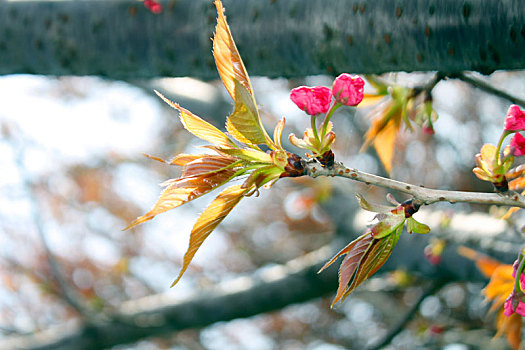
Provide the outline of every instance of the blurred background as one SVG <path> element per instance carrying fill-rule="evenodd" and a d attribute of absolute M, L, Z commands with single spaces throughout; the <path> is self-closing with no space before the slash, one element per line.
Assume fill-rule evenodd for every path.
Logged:
<path fill-rule="evenodd" d="M 160 192 L 159 183 L 179 175 L 179 169 L 145 158 L 142 153 L 167 158 L 181 152 L 199 152 L 200 141 L 184 130 L 176 113 L 151 93 L 155 88 L 220 128 L 233 105 L 220 81 L 205 82 L 188 78 L 157 79 L 144 81 L 112 81 L 94 77 L 54 77 L 14 75 L 0 77 L 0 170 L 0 338 L 9 339 L 71 324 L 92 314 L 110 315 L 135 302 L 159 294 L 174 304 L 191 297 L 204 299 L 220 286 L 243 282 L 239 277 L 256 275 L 327 246 L 331 248 L 325 258 L 351 240 L 338 227 L 342 216 L 355 235 L 372 219 L 358 211 L 353 195 L 358 191 L 371 201 L 386 204 L 384 190 L 338 178 L 311 178 L 285 179 L 256 197 L 246 198 L 205 242 L 177 287 L 169 288 L 179 270 L 193 223 L 214 196 L 209 195 L 175 209 L 129 231 L 122 231 L 131 221 L 151 208 Z M 469 283 L 450 276 L 433 285 L 424 269 L 439 269 L 440 262 L 425 260 L 423 251 L 413 248 L 411 254 L 419 257 L 421 270 L 409 270 L 400 263 L 362 285 L 345 302 L 333 309 L 328 308 L 335 289 L 309 301 L 285 306 L 282 310 L 193 329 L 187 329 L 114 347 L 118 349 L 307 349 L 324 350 L 375 347 L 409 314 L 388 348 L 429 348 L 466 349 L 490 346 L 495 349 L 508 347 L 504 339 L 490 341 L 496 330 L 480 292 L 485 283 L 479 276 Z M 492 190 L 472 175 L 474 156 L 484 142 L 497 142 L 509 102 L 475 89 L 460 80 L 441 81 L 434 90 L 434 106 L 438 114 L 434 136 L 403 130 L 397 141 L 392 178 L 433 188 L 478 191 Z M 332 77 L 314 76 L 296 80 L 252 78 L 266 128 L 270 130 L 283 115 L 287 118 L 285 133 L 301 134 L 310 121 L 288 98 L 289 90 L 298 85 L 331 85 Z M 373 150 L 358 152 L 371 121 L 367 116 L 371 109 L 343 108 L 333 117 L 337 139 L 334 149 L 336 160 L 369 173 L 386 175 Z M 433 230 L 433 240 L 447 231 L 445 222 L 461 216 L 453 236 L 461 236 L 462 232 L 490 230 L 496 235 L 520 225 L 521 215 L 516 215 L 508 226 L 486 214 L 484 222 L 466 220 L 472 212 L 487 211 L 491 208 L 461 204 L 433 204 L 434 219 L 421 213 Z M 513 92 L 525 91 L 524 72 L 497 72 L 486 78 L 491 84 Z M 397 74 L 384 77 L 407 86 L 421 84 L 431 78 L 432 74 Z M 303 154 L 288 143 L 287 148 Z M 404 260 L 394 252 L 392 259 Z"/>

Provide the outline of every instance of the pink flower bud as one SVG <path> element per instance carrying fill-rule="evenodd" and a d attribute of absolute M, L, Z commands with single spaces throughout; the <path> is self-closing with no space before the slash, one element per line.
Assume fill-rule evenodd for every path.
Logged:
<path fill-rule="evenodd" d="M 516 133 L 510 142 L 510 145 L 514 156 L 521 156 L 525 155 L 525 139 L 520 133 Z"/>
<path fill-rule="evenodd" d="M 432 124 L 425 124 L 427 125 L 423 125 L 422 130 L 424 134 L 429 135 L 434 135 L 435 133 L 435 131 Z"/>
<path fill-rule="evenodd" d="M 521 110 L 519 106 L 513 104 L 508 109 L 505 121 L 505 130 L 510 131 L 516 131 L 525 130 L 525 112 Z"/>
<path fill-rule="evenodd" d="M 337 102 L 349 106 L 354 106 L 358 104 L 362 101 L 363 97 L 364 83 L 363 79 L 358 76 L 353 76 L 347 73 L 343 73 L 334 80 L 332 88 L 332 92 Z"/>
<path fill-rule="evenodd" d="M 512 292 L 506 300 L 504 304 L 504 313 L 506 317 L 510 316 L 515 312 L 521 316 L 525 316 L 525 303 L 522 302 L 519 297 L 514 290 Z"/>
<path fill-rule="evenodd" d="M 316 115 L 322 113 L 326 113 L 330 107 L 331 99 L 331 90 L 328 88 L 323 86 L 309 87 L 305 86 L 301 86 L 291 90 L 290 97 L 293 102 L 302 110 L 311 115 Z"/>

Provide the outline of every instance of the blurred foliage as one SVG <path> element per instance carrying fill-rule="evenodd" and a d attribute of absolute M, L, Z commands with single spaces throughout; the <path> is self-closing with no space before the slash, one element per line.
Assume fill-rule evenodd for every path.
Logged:
<path fill-rule="evenodd" d="M 69 293 L 86 309 L 106 313 L 127 301 L 162 292 L 179 299 L 256 269 L 285 262 L 332 242 L 334 225 L 322 206 L 334 190 L 364 194 L 368 200 L 383 203 L 386 191 L 340 179 L 308 178 L 280 181 L 271 190 L 244 201 L 204 244 L 180 284 L 169 290 L 174 275 L 180 268 L 191 225 L 212 198 L 204 197 L 186 207 L 176 209 L 130 232 L 120 231 L 137 216 L 148 210 L 158 194 L 157 182 L 179 175 L 178 170 L 140 156 L 145 152 L 165 159 L 202 144 L 188 137 L 174 112 L 166 107 L 144 87 L 152 82 L 112 82 L 94 78 L 0 77 L 0 92 L 5 98 L 0 113 L 0 265 L 0 337 L 33 332 L 82 317 L 81 312 L 68 298 Z M 138 349 L 330 349 L 361 348 L 378 343 L 421 296 L 427 282 L 402 272 L 370 279 L 336 310 L 329 310 L 331 297 L 291 306 L 278 312 L 214 325 L 201 330 L 185 330 L 166 338 L 143 341 L 133 346 Z M 508 103 L 479 91 L 460 81 L 439 81 L 433 92 L 434 109 L 440 118 L 434 123 L 435 135 L 400 130 L 393 156 L 391 178 L 428 187 L 473 191 L 491 191 L 491 186 L 473 177 L 474 156 L 483 143 L 497 140 Z M 387 348 L 425 347 L 436 348 L 455 343 L 476 347 L 488 344 L 495 349 L 507 347 L 504 339 L 489 341 L 494 334 L 494 322 L 486 322 L 487 306 L 481 303 L 480 284 L 452 283 L 423 298 L 412 320 Z M 288 98 L 289 89 L 298 85 L 329 85 L 332 77 L 315 76 L 295 81 L 252 79 L 265 125 L 275 125 L 284 114 L 288 121 L 285 133 L 301 133 L 309 122 Z M 332 120 L 338 136 L 333 148 L 337 160 L 364 171 L 385 175 L 373 149 L 359 153 L 371 121 L 366 116 L 370 110 L 338 111 Z M 224 105 L 226 94 L 218 82 L 203 83 L 211 98 L 197 101 L 179 93 L 196 85 L 191 79 L 171 79 L 167 82 L 178 89 L 169 97 L 182 105 L 197 104 L 201 109 L 200 115 L 222 129 Z M 492 84 L 510 91 L 525 91 L 524 72 L 496 72 L 488 78 Z M 432 74 L 398 74 L 383 77 L 407 86 L 425 83 Z M 481 206 L 457 204 L 455 210 L 489 210 Z M 63 280 L 58 281 L 48 261 L 55 260 Z"/>

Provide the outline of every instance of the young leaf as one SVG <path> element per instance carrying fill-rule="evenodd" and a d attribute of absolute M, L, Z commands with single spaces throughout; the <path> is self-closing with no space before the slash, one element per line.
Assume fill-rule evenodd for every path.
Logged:
<path fill-rule="evenodd" d="M 365 93 L 363 99 L 360 104 L 355 107 L 361 108 L 364 108 L 377 104 L 383 100 L 387 95 L 386 91 L 385 94 L 371 94 Z"/>
<path fill-rule="evenodd" d="M 412 233 L 425 234 L 429 232 L 430 232 L 430 228 L 425 224 L 419 222 L 412 217 L 409 218 L 408 217 L 406 221 L 407 225 L 407 232 L 411 234 Z"/>
<path fill-rule="evenodd" d="M 234 101 L 236 100 L 235 85 L 235 80 L 241 83 L 247 90 L 255 106 L 255 99 L 253 96 L 253 90 L 246 69 L 240 56 L 232 36 L 224 14 L 224 9 L 220 0 L 215 0 L 215 4 L 218 14 L 216 30 L 213 40 L 213 54 L 219 74 L 226 89 Z"/>
<path fill-rule="evenodd" d="M 390 213 L 393 208 L 394 207 L 377 204 L 370 204 L 361 194 L 357 193 L 356 198 L 361 208 L 368 211 L 372 212 L 381 213 Z"/>
<path fill-rule="evenodd" d="M 247 161 L 252 162 L 265 163 L 272 164 L 272 159 L 271 155 L 267 153 L 260 150 L 250 149 L 243 149 L 240 148 L 236 149 L 218 149 L 219 152 Z"/>
<path fill-rule="evenodd" d="M 399 226 L 394 234 L 392 234 L 380 239 L 373 239 L 368 248 L 360 260 L 359 265 L 356 270 L 351 283 L 343 295 L 343 299 L 347 297 L 354 289 L 371 276 L 381 267 L 382 267 L 391 254 L 399 238 L 403 228 L 403 226 Z"/>
<path fill-rule="evenodd" d="M 193 258 L 195 254 L 204 241 L 217 226 L 231 211 L 239 202 L 248 190 L 249 189 L 243 188 L 239 185 L 235 185 L 227 188 L 216 197 L 216 198 L 200 216 L 194 226 L 191 232 L 189 246 L 184 256 L 182 268 L 178 276 L 171 286 L 173 287 L 180 279 L 186 270 Z"/>
<path fill-rule="evenodd" d="M 395 142 L 400 126 L 399 120 L 391 119 L 379 133 L 375 136 L 374 141 L 374 146 L 379 157 L 383 165 L 388 173 L 390 173 L 392 168 L 392 162 L 394 154 Z"/>
<path fill-rule="evenodd" d="M 156 90 L 155 92 L 157 95 L 173 108 L 178 110 L 180 113 L 180 119 L 186 129 L 194 135 L 219 147 L 226 148 L 237 148 L 237 146 L 222 132 L 214 126 L 195 115 L 188 110 L 183 108 L 179 105 L 169 100 Z"/>
<path fill-rule="evenodd" d="M 404 212 L 398 214 L 388 213 L 381 221 L 371 228 L 372 236 L 377 239 L 380 239 L 389 235 L 400 227 L 402 228 L 404 223 L 406 219 L 404 213 Z"/>
<path fill-rule="evenodd" d="M 520 348 L 522 338 L 521 334 L 522 324 L 522 316 L 516 313 L 512 314 L 510 317 L 505 316 L 503 312 L 499 312 L 497 319 L 497 327 L 498 331 L 495 337 L 499 337 L 503 334 L 505 334 L 509 344 L 513 350 L 519 350 Z"/>
<path fill-rule="evenodd" d="M 258 149 L 257 144 L 266 144 L 274 149 L 276 148 L 273 144 L 273 142 L 267 134 L 263 126 L 254 100 L 247 88 L 234 78 L 235 92 L 234 98 L 235 108 L 231 116 L 227 117 L 226 128 L 227 130 L 235 139 L 252 147 Z"/>
<path fill-rule="evenodd" d="M 374 240 L 369 231 L 362 235 L 345 247 L 321 268 L 320 273 L 334 262 L 341 256 L 346 254 L 346 255 L 341 264 L 339 270 L 339 286 L 335 297 L 332 302 L 331 307 L 337 303 L 343 297 L 348 286 L 355 274 L 355 272 L 360 262 Z"/>
<path fill-rule="evenodd" d="M 274 165 L 267 165 L 269 166 L 264 166 L 258 169 L 254 170 L 242 185 L 243 188 L 252 188 L 254 185 L 257 189 L 261 187 L 265 184 L 273 180 L 278 178 L 284 171 L 278 167 Z"/>
<path fill-rule="evenodd" d="M 174 157 L 174 158 L 170 160 L 169 164 L 172 165 L 176 165 L 183 166 L 197 159 L 199 159 L 206 156 L 205 154 L 179 154 Z"/>
<path fill-rule="evenodd" d="M 470 248 L 464 246 L 460 246 L 457 253 L 471 260 L 475 261 L 477 267 L 482 273 L 485 277 L 490 278 L 494 273 L 497 268 L 503 264 L 501 262 L 490 257 L 480 253 Z"/>
<path fill-rule="evenodd" d="M 233 166 L 237 161 L 236 159 L 222 156 L 218 155 L 205 155 L 186 164 L 183 169 L 182 177 L 193 177 L 200 176 L 217 172 L 224 170 Z"/>
<path fill-rule="evenodd" d="M 154 207 L 144 215 L 139 217 L 123 230 L 129 229 L 137 225 L 152 219 L 159 214 L 177 207 L 196 198 L 209 192 L 219 186 L 229 181 L 235 173 L 233 170 L 228 168 L 217 172 L 196 177 L 180 178 L 168 181 L 163 184 L 167 186 L 162 192 Z"/>

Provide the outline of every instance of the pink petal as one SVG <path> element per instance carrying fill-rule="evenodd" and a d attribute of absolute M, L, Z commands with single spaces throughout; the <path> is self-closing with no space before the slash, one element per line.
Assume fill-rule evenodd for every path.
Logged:
<path fill-rule="evenodd" d="M 516 133 L 512 139 L 511 140 L 510 145 L 514 155 L 517 156 L 521 156 L 525 155 L 525 139 L 520 133 Z"/>
<path fill-rule="evenodd" d="M 513 300 L 514 292 L 511 293 L 511 294 L 506 300 L 504 304 L 504 315 L 508 317 L 512 315 L 514 313 L 513 304 Z"/>
<path fill-rule="evenodd" d="M 302 110 L 311 115 L 316 115 L 322 113 L 326 113 L 330 107 L 331 99 L 331 90 L 328 88 L 323 86 L 309 87 L 305 86 L 301 86 L 291 90 L 290 97 L 293 102 Z"/>
<path fill-rule="evenodd" d="M 510 131 L 516 131 L 525 130 L 525 112 L 521 110 L 519 106 L 513 104 L 508 109 L 505 121 L 505 130 Z"/>

